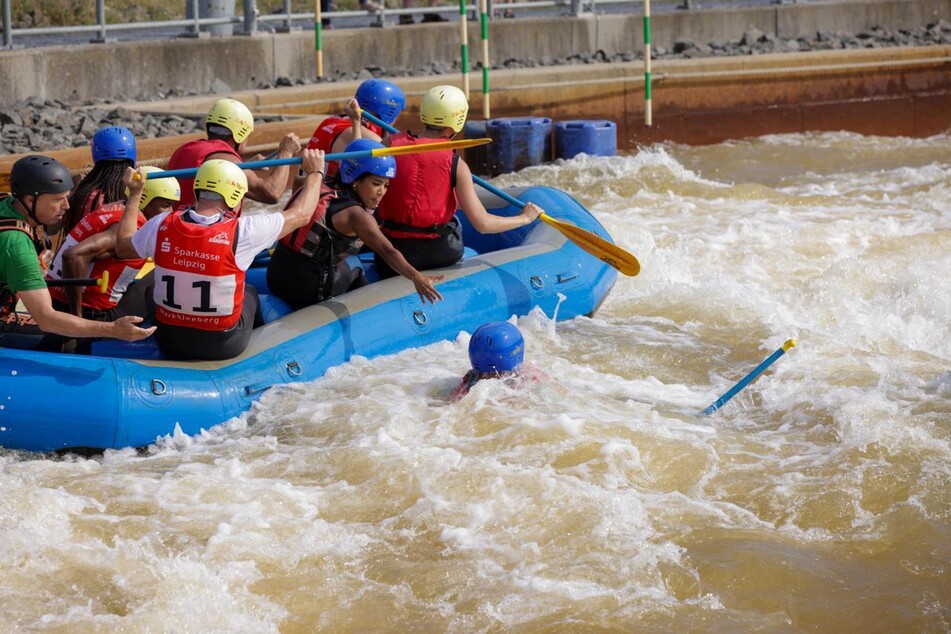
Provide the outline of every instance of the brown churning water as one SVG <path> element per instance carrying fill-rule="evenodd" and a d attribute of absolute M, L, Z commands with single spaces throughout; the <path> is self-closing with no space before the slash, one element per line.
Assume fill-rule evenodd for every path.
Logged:
<path fill-rule="evenodd" d="M 271 392 L 246 416 L 199 438 L 167 438 L 144 455 L 112 451 L 98 459 L 47 460 L 0 452 L 0 630 L 95 632 L 597 631 L 942 632 L 951 629 L 951 332 L 951 138 L 877 138 L 840 133 L 766 137 L 705 147 L 659 146 L 617 158 L 581 158 L 501 177 L 497 185 L 547 184 L 563 188 L 589 207 L 643 266 L 638 278 L 621 278 L 596 317 L 557 324 L 536 313 L 520 320 L 529 360 L 558 382 L 518 387 L 485 380 L 457 403 L 447 397 L 467 368 L 467 338 L 339 367 L 315 383 Z M 790 337 L 799 344 L 713 417 L 696 414 Z"/>

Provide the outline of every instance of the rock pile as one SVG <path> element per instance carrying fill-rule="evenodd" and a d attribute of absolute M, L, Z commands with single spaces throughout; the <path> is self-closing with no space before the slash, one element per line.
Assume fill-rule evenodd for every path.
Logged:
<path fill-rule="evenodd" d="M 877 27 L 854 35 L 820 30 L 813 38 L 800 37 L 795 39 L 778 38 L 754 28 L 748 29 L 739 41 L 699 43 L 686 39 L 677 39 L 671 52 L 659 48 L 655 53 L 660 57 L 671 55 L 689 58 L 720 56 L 751 55 L 766 53 L 798 52 L 843 49 L 882 48 L 898 46 L 925 46 L 951 43 L 951 23 L 939 20 L 924 27 L 893 32 Z"/>
<path fill-rule="evenodd" d="M 15 154 L 87 146 L 97 130 L 104 127 L 119 125 L 129 128 L 136 138 L 150 138 L 179 135 L 202 130 L 201 117 L 190 118 L 166 113 L 157 114 L 130 111 L 124 108 L 111 105 L 117 100 L 89 101 L 76 104 L 62 101 L 52 100 L 47 101 L 34 97 L 18 103 L 11 107 L 0 109 L 0 125 L 2 129 L 2 143 L 0 147 L 0 154 Z"/>
<path fill-rule="evenodd" d="M 164 113 L 133 112 L 114 105 L 127 100 L 120 95 L 113 99 L 77 103 L 33 98 L 0 110 L 0 154 L 15 154 L 85 146 L 99 128 L 119 124 L 130 129 L 137 139 L 179 135 L 202 130 L 202 116 L 186 117 Z M 652 52 L 655 58 L 692 58 L 822 50 L 951 44 L 951 25 L 943 19 L 921 28 L 891 32 L 877 27 L 855 35 L 820 31 L 812 38 L 781 39 L 751 27 L 738 41 L 700 43 L 685 38 L 677 40 L 671 50 L 658 47 Z M 598 51 L 592 54 L 578 54 L 563 58 L 543 58 L 536 60 L 506 59 L 493 68 L 528 68 L 542 66 L 631 62 L 642 58 L 642 53 L 631 51 L 611 55 Z M 367 67 L 358 73 L 339 73 L 322 81 L 360 80 L 372 77 L 435 76 L 459 72 L 459 64 L 436 62 L 424 67 L 408 69 L 398 68 Z M 315 82 L 280 77 L 273 84 L 265 83 L 257 87 L 264 89 L 283 86 L 302 85 Z M 139 102 L 187 95 L 182 90 L 172 94 L 138 96 Z"/>

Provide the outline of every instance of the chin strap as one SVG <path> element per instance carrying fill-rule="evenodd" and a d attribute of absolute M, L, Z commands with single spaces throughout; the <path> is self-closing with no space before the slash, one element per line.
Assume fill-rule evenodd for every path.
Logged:
<path fill-rule="evenodd" d="M 25 210 L 29 218 L 32 219 L 37 226 L 41 225 L 36 215 L 36 208 L 38 196 L 34 194 L 32 204 L 29 206 L 26 205 L 23 199 L 18 196 L 13 196 L 14 200 Z"/>
<path fill-rule="evenodd" d="M 36 208 L 38 200 L 38 196 L 34 195 L 32 204 L 28 212 L 29 216 L 34 222 L 38 226 L 42 226 L 38 219 L 36 215 Z"/>

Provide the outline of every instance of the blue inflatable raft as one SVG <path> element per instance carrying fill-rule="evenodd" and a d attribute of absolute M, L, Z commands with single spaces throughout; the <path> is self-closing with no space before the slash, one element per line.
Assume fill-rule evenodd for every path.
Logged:
<path fill-rule="evenodd" d="M 263 268 L 249 270 L 248 277 L 260 290 L 267 323 L 254 331 L 249 347 L 239 358 L 217 362 L 174 362 L 161 359 L 153 343 L 96 342 L 91 356 L 0 348 L 0 446 L 11 449 L 46 451 L 142 447 L 178 428 L 191 435 L 242 414 L 266 389 L 286 383 L 312 381 L 354 356 L 374 357 L 457 337 L 462 330 L 470 332 L 485 322 L 525 315 L 536 307 L 560 321 L 594 313 L 615 283 L 617 271 L 568 242 L 560 232 L 541 222 L 503 234 L 481 235 L 470 228 L 460 212 L 468 255 L 460 264 L 439 271 L 447 276 L 438 286 L 445 299 L 433 305 L 423 305 L 409 281 L 399 277 L 376 282 L 323 303 L 291 313 L 278 299 L 267 296 Z M 553 188 L 533 187 L 511 193 L 541 206 L 551 216 L 611 239 L 600 223 L 572 197 Z M 486 193 L 482 202 L 497 215 L 516 215 L 519 210 Z M 373 281 L 372 260 L 362 260 L 368 277 Z"/>

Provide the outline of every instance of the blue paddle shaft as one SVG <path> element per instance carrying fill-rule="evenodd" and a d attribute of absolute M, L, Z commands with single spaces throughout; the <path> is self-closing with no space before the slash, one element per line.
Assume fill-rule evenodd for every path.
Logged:
<path fill-rule="evenodd" d="M 298 164 L 302 162 L 302 157 L 288 157 L 290 158 L 272 159 L 240 163 L 236 164 L 243 169 L 250 170 L 287 165 Z M 193 178 L 197 172 L 199 168 L 189 168 L 185 169 L 170 170 L 148 173 L 145 178 L 149 179 L 173 177 L 178 178 Z M 334 160 L 338 161 L 353 158 L 373 157 L 373 150 L 360 150 L 356 151 L 326 154 L 324 158 L 326 162 Z"/>
<path fill-rule="evenodd" d="M 472 181 L 479 185 L 491 193 L 501 198 L 510 204 L 518 206 L 520 208 L 524 207 L 526 203 L 514 197 L 502 190 L 492 185 L 474 174 L 472 174 Z M 380 119 L 375 115 L 365 110 L 362 110 L 362 116 L 392 134 L 400 131 L 398 129 Z"/>
<path fill-rule="evenodd" d="M 379 126 L 391 134 L 397 133 L 400 131 L 390 124 L 385 122 L 370 112 L 365 110 L 361 110 L 361 116 L 366 119 Z"/>
<path fill-rule="evenodd" d="M 710 415 L 722 406 L 757 377 L 786 352 L 787 344 L 775 351 L 735 385 L 702 412 L 703 415 Z"/>

